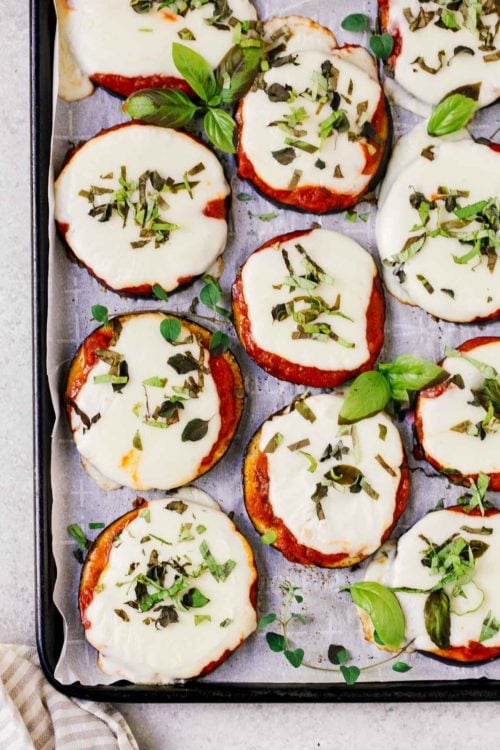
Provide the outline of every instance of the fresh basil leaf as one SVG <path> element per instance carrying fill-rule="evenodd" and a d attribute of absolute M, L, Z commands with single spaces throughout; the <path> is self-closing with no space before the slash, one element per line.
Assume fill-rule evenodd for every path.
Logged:
<path fill-rule="evenodd" d="M 204 128 L 208 137 L 217 148 L 226 153 L 235 153 L 234 136 L 236 128 L 236 124 L 233 118 L 223 110 L 219 109 L 209 109 L 204 116 Z"/>
<path fill-rule="evenodd" d="M 354 32 L 361 32 L 369 29 L 370 25 L 370 19 L 365 14 L 359 13 L 355 13 L 345 17 L 341 23 L 341 26 L 344 30 Z"/>
<path fill-rule="evenodd" d="M 191 442 L 196 442 L 204 438 L 208 431 L 208 420 L 204 420 L 199 418 L 194 419 L 189 421 L 184 428 L 182 433 L 181 440 L 184 442 L 190 441 Z"/>
<path fill-rule="evenodd" d="M 259 46 L 243 47 L 236 45 L 228 51 L 216 69 L 215 74 L 222 103 L 231 104 L 243 97 L 249 90 L 256 76 L 259 72 L 264 55 L 264 48 L 261 42 Z"/>
<path fill-rule="evenodd" d="M 176 340 L 179 336 L 181 332 L 181 324 L 179 320 L 175 318 L 166 318 L 161 321 L 160 327 L 160 331 L 162 335 L 167 341 L 171 342 Z"/>
<path fill-rule="evenodd" d="M 284 655 L 292 666 L 296 668 L 300 667 L 302 663 L 304 656 L 304 652 L 302 648 L 298 648 L 293 651 L 287 650 L 284 651 Z"/>
<path fill-rule="evenodd" d="M 177 128 L 183 128 L 192 120 L 199 108 L 184 92 L 178 90 L 144 89 L 130 96 L 123 105 L 123 111 L 132 119 L 164 127 Z"/>
<path fill-rule="evenodd" d="M 214 73 L 207 61 L 200 55 L 192 49 L 175 41 L 172 45 L 172 56 L 175 66 L 193 90 L 204 102 L 208 103 L 217 92 L 217 85 Z"/>
<path fill-rule="evenodd" d="M 437 136 L 443 136 L 457 131 L 466 126 L 469 121 L 473 116 L 477 108 L 477 102 L 473 99 L 460 93 L 456 93 L 446 97 L 434 109 L 428 122 L 427 131 L 430 135 Z"/>
<path fill-rule="evenodd" d="M 395 649 L 401 645 L 405 634 L 405 618 L 399 602 L 395 594 L 380 583 L 366 581 L 344 587 L 350 591 L 354 604 L 367 612 L 375 629 L 383 643 L 390 648 Z"/>
<path fill-rule="evenodd" d="M 286 642 L 283 636 L 279 634 L 271 632 L 266 634 L 266 640 L 271 650 L 275 652 L 281 652 L 285 650 L 286 646 Z"/>
<path fill-rule="evenodd" d="M 446 372 L 440 367 L 434 363 L 412 355 L 404 354 L 398 357 L 393 363 L 378 364 L 378 369 L 385 377 L 390 385 L 392 397 L 398 400 L 407 400 L 407 391 L 418 391 L 432 384 L 435 384 L 448 377 Z"/>
<path fill-rule="evenodd" d="M 441 649 L 448 649 L 450 645 L 451 617 L 450 610 L 450 600 L 443 588 L 430 593 L 425 602 L 424 611 L 425 624 L 427 632 L 433 643 Z"/>
<path fill-rule="evenodd" d="M 202 288 L 200 292 L 200 301 L 209 308 L 214 309 L 221 299 L 221 293 L 220 288 L 217 282 L 210 278 Z"/>
<path fill-rule="evenodd" d="M 370 48 L 377 57 L 383 60 L 385 60 L 392 54 L 394 43 L 392 36 L 387 33 L 379 35 L 372 35 L 369 41 Z"/>
<path fill-rule="evenodd" d="M 351 385 L 348 391 L 341 409 L 338 420 L 339 424 L 350 424 L 373 415 L 384 409 L 387 405 L 390 399 L 391 394 L 389 385 L 384 377 L 381 373 L 374 371 L 369 371 L 358 376 Z"/>
<path fill-rule="evenodd" d="M 229 348 L 230 340 L 229 336 L 223 332 L 219 331 L 215 331 L 212 335 L 210 339 L 209 349 L 212 356 L 216 357 L 220 356 L 226 352 Z"/>

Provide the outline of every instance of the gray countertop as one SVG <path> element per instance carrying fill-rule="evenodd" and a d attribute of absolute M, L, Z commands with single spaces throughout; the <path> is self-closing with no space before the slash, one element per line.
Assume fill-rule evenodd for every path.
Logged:
<path fill-rule="evenodd" d="M 0 522 L 0 548 L 2 552 L 0 571 L 0 640 L 4 642 L 34 643 L 34 619 L 32 492 L 32 429 L 30 300 L 29 65 L 28 3 L 3 0 L 0 21 L 0 86 L 3 108 L 0 166 L 0 203 L 2 214 L 0 226 L 2 269 L 0 276 L 0 350 L 3 354 L 0 383 L 1 449 L 4 460 L 0 481 L 3 509 Z M 421 750 L 449 748 L 473 750 L 497 745 L 500 734 L 500 712 L 491 704 L 369 705 L 137 705 L 119 706 L 129 721 L 142 750 L 196 750 L 212 748 L 255 750 L 285 746 L 291 750 L 322 748 L 391 748 L 412 746 Z"/>

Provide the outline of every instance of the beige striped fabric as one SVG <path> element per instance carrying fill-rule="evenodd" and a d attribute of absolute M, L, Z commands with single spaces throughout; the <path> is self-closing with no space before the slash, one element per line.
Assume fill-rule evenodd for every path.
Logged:
<path fill-rule="evenodd" d="M 67 698 L 55 690 L 45 679 L 40 669 L 36 649 L 24 646 L 0 644 L 0 750 L 138 750 L 138 746 L 124 718 L 110 705 Z"/>

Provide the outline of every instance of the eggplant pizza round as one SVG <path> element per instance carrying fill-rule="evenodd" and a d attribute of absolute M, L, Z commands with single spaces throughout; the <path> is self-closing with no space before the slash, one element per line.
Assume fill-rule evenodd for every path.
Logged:
<path fill-rule="evenodd" d="M 229 351 L 219 355 L 210 350 L 210 332 L 189 320 L 158 312 L 145 312 L 118 316 L 89 335 L 79 348 L 70 366 L 65 396 L 71 430 L 83 464 L 93 478 L 108 489 L 124 486 L 139 490 L 175 488 L 188 483 L 208 471 L 225 454 L 235 432 L 243 409 L 244 395 L 242 376 L 235 358 Z"/>

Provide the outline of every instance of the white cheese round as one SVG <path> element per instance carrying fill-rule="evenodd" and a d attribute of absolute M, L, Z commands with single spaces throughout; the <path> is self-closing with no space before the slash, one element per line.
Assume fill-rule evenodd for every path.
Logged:
<path fill-rule="evenodd" d="M 223 200 L 230 193 L 221 165 L 215 155 L 201 143 L 184 133 L 170 129 L 132 123 L 99 134 L 79 148 L 64 167 L 55 184 L 55 217 L 57 222 L 68 227 L 65 238 L 77 258 L 98 278 L 117 291 L 158 284 L 167 291 L 175 289 L 182 281 L 204 273 L 224 250 L 227 236 L 226 220 L 207 216 L 204 212 L 209 202 Z M 101 217 L 88 215 L 92 207 L 87 196 L 79 193 L 97 185 L 98 190 L 120 191 L 121 166 L 126 168 L 126 182 L 135 184 L 146 171 L 156 172 L 164 179 L 171 178 L 177 186 L 186 181 L 193 183 L 190 189 L 156 190 L 148 179 L 146 196 L 158 196 L 158 216 L 154 223 L 175 225 L 166 240 L 157 245 L 154 237 L 141 237 L 141 217 L 136 221 L 134 208 L 130 207 L 126 222 L 116 209 L 107 220 L 100 222 Z M 95 195 L 95 206 L 111 203 L 116 197 L 113 192 Z M 130 201 L 139 203 L 139 189 L 130 189 L 129 194 Z M 188 173 L 199 165 L 204 165 L 195 175 Z M 139 248 L 130 243 L 148 242 Z"/>
<path fill-rule="evenodd" d="M 316 228 L 294 239 L 275 243 L 252 254 L 242 268 L 243 293 L 247 307 L 252 337 L 259 348 L 272 353 L 294 364 L 326 370 L 354 370 L 364 364 L 369 357 L 367 337 L 367 312 L 377 272 L 373 259 L 357 242 L 339 233 Z M 273 320 L 272 311 L 277 305 L 289 303 L 295 299 L 294 312 L 308 309 L 307 300 L 297 298 L 320 297 L 332 309 L 339 300 L 339 311 L 343 316 L 322 312 L 311 325 L 327 324 L 343 343 L 329 339 L 292 338 L 299 325 L 291 314 L 284 320 Z M 282 252 L 286 251 L 290 263 L 297 276 L 307 275 L 306 262 L 296 246 L 304 249 L 308 257 L 322 269 L 328 278 L 312 289 L 292 288 L 283 282 L 289 275 Z"/>
<path fill-rule="evenodd" d="M 389 9 L 388 32 L 400 36 L 400 41 L 396 41 L 396 50 L 400 49 L 394 63 L 395 80 L 419 100 L 435 105 L 455 88 L 481 82 L 479 106 L 485 106 L 495 101 L 500 93 L 500 59 L 494 55 L 500 45 L 499 17 L 497 12 L 481 15 L 481 20 L 492 32 L 492 49 L 479 49 L 484 46 L 472 16 L 468 25 L 464 24 L 464 18 L 461 12 L 449 11 L 445 3 L 429 2 L 422 3 L 417 0 L 388 0 Z M 420 14 L 434 15 L 422 29 L 410 30 L 410 22 Z M 452 29 L 435 25 L 439 17 L 437 11 L 448 11 L 451 23 L 460 27 Z M 417 61 L 421 57 L 424 65 L 438 71 L 434 73 L 425 70 Z M 456 52 L 459 47 L 466 47 L 470 52 Z M 471 15 L 474 10 L 472 2 L 469 6 Z"/>
<path fill-rule="evenodd" d="M 452 383 L 438 396 L 433 398 L 426 396 L 425 390 L 419 397 L 417 411 L 421 426 L 423 448 L 426 454 L 441 467 L 459 471 L 463 475 L 483 473 L 489 474 L 500 473 L 500 423 L 494 419 L 486 425 L 484 437 L 451 429 L 470 421 L 471 427 L 480 423 L 486 418 L 486 411 L 481 405 L 473 405 L 474 395 L 471 390 L 478 390 L 484 383 L 485 375 L 465 358 L 469 357 L 491 366 L 500 374 L 500 339 L 490 343 L 479 345 L 464 353 L 463 357 L 446 357 L 441 366 L 451 375 L 460 374 L 466 386 L 462 389 Z"/>
<path fill-rule="evenodd" d="M 258 177 L 273 190 L 288 190 L 296 169 L 301 173 L 298 187 L 320 186 L 338 193 L 355 195 L 365 190 L 374 174 L 363 174 L 366 164 L 366 139 L 349 140 L 348 132 L 336 132 L 322 141 L 319 135 L 319 126 L 334 112 L 328 103 L 321 107 L 302 93 L 313 86 L 315 76 L 321 73 L 321 64 L 328 60 L 338 71 L 338 91 L 341 96 L 339 108 L 345 110 L 352 132 L 359 135 L 361 128 L 359 118 L 364 122 L 371 120 L 378 106 L 382 92 L 381 86 L 373 75 L 372 64 L 368 56 L 357 56 L 348 49 L 333 50 L 329 53 L 320 49 L 294 51 L 295 62 L 271 68 L 262 76 L 267 87 L 276 84 L 291 86 L 298 95 L 293 102 L 272 102 L 265 91 L 260 88 L 247 94 L 241 104 L 240 148 L 251 163 Z M 304 108 L 306 115 L 296 128 L 302 132 L 298 140 L 303 141 L 314 149 L 312 153 L 295 146 L 296 157 L 288 164 L 281 164 L 272 154 L 287 147 L 286 138 L 295 138 L 272 123 L 283 120 L 298 108 Z M 358 115 L 358 105 L 362 105 L 363 113 Z M 325 165 L 318 168 L 318 160 Z"/>
<path fill-rule="evenodd" d="M 74 439 L 81 456 L 106 478 L 118 484 L 140 490 L 155 489 L 168 489 L 186 484 L 198 475 L 202 461 L 211 451 L 218 439 L 221 422 L 219 410 L 220 402 L 216 384 L 208 368 L 209 352 L 203 346 L 203 362 L 207 371 L 203 373 L 203 387 L 196 399 L 183 389 L 186 379 L 192 376 L 197 382 L 199 371 L 195 369 L 184 374 L 178 372 L 167 362 L 172 356 L 190 354 L 197 362 L 200 356 L 200 343 L 196 338 L 187 344 L 180 343 L 190 336 L 190 331 L 185 324 L 175 345 L 165 340 L 160 331 L 160 324 L 165 316 L 157 311 L 121 317 L 122 329 L 117 342 L 107 352 L 118 352 L 128 365 L 128 381 L 120 392 L 114 391 L 111 382 L 99 382 L 99 376 L 107 376 L 111 366 L 101 359 L 91 369 L 85 382 L 74 399 L 79 409 L 90 419 L 99 414 L 100 418 L 89 428 L 85 427 L 80 416 L 71 407 L 70 420 Z M 173 397 L 182 399 L 178 414 L 179 420 L 166 427 L 166 418 L 154 417 L 155 409 Z M 196 418 L 207 422 L 207 433 L 199 440 L 182 440 L 182 434 L 187 424 Z"/>
<path fill-rule="evenodd" d="M 478 144 L 469 139 L 456 141 L 452 139 L 442 140 L 425 137 L 424 124 L 403 139 L 382 189 L 376 225 L 377 248 L 384 265 L 384 279 L 388 290 L 402 302 L 419 306 L 439 318 L 457 322 L 465 322 L 494 315 L 500 308 L 500 262 L 490 269 L 487 255 L 480 255 L 466 262 L 459 263 L 453 258 L 463 258 L 474 245 L 461 243 L 456 236 L 428 235 L 421 250 L 403 263 L 404 278 L 400 281 L 398 264 L 394 265 L 394 256 L 402 251 L 408 239 L 434 230 L 444 223 L 458 220 L 453 212 L 447 211 L 443 200 L 438 201 L 438 208 L 432 211 L 427 225 L 423 228 L 417 209 L 411 206 L 410 199 L 415 192 L 422 193 L 429 203 L 443 188 L 467 192 L 466 196 L 457 198 L 459 206 L 466 206 L 492 198 L 498 201 L 500 194 L 500 155 L 485 145 Z M 451 231 L 472 232 L 480 228 L 479 223 L 473 220 L 466 226 Z M 431 146 L 432 159 L 426 158 L 421 152 Z"/>
<path fill-rule="evenodd" d="M 150 501 L 142 507 L 137 517 L 129 523 L 111 548 L 108 561 L 97 582 L 97 590 L 83 615 L 90 625 L 85 631 L 87 639 L 99 652 L 99 665 L 105 673 L 137 683 L 169 683 L 197 676 L 210 665 L 224 658 L 256 629 L 256 616 L 252 591 L 257 577 L 251 550 L 247 542 L 215 502 L 199 489 L 187 488 L 173 495 Z M 129 605 L 136 599 L 136 576 L 148 574 L 148 563 L 153 550 L 157 551 L 159 564 L 172 560 L 185 566 L 184 587 L 176 597 L 167 596 L 156 605 L 144 611 Z M 217 564 L 223 565 L 230 561 L 231 572 L 218 580 L 205 568 L 197 578 L 192 575 L 205 562 L 207 548 Z M 209 601 L 200 607 L 184 607 L 181 598 L 192 588 L 196 588 Z M 158 620 L 161 616 L 160 606 L 173 606 L 178 620 L 163 626 Z M 160 588 L 168 588 L 182 576 L 171 566 L 167 566 L 165 577 Z M 159 589 L 147 583 L 147 594 L 154 594 Z M 173 501 L 178 510 L 166 508 Z"/>
<path fill-rule="evenodd" d="M 344 398 L 340 393 L 312 396 L 304 399 L 316 420 L 308 421 L 297 409 L 273 416 L 263 424 L 258 448 L 263 452 L 277 432 L 284 437 L 274 452 L 267 452 L 269 483 L 269 500 L 275 516 L 279 518 L 300 543 L 325 555 L 344 554 L 353 557 L 370 555 L 379 547 L 384 534 L 393 525 L 404 454 L 399 432 L 387 415 L 383 413 L 361 421 L 346 430 L 338 426 L 338 417 Z M 325 473 L 339 465 L 346 465 L 358 468 L 378 498 L 371 497 L 364 489 L 357 493 L 350 492 L 349 487 L 335 483 L 328 487 L 328 495 L 320 501 L 324 517 L 320 520 L 313 497 L 317 484 L 323 481 Z M 321 460 L 329 443 L 334 450 L 342 449 L 342 457 Z M 295 449 L 295 444 L 301 441 L 307 441 L 306 445 Z M 384 459 L 385 469 L 376 456 Z M 315 461 L 310 460 L 303 452 L 310 454 Z"/>
<path fill-rule="evenodd" d="M 452 597 L 450 647 L 465 647 L 471 642 L 478 643 L 483 621 L 491 613 L 495 619 L 500 619 L 500 593 L 496 573 L 500 565 L 500 515 L 483 516 L 472 516 L 464 512 L 441 510 L 427 514 L 398 540 L 396 552 L 382 548 L 367 568 L 364 580 L 378 582 L 389 587 L 407 587 L 428 589 L 437 584 L 441 576 L 422 564 L 423 553 L 428 547 L 421 534 L 438 547 L 454 534 L 462 536 L 466 541 L 479 540 L 489 545 L 483 555 L 476 558 L 473 582 L 464 585 L 465 597 Z M 423 594 L 396 592 L 405 616 L 405 642 L 413 641 L 412 648 L 427 651 L 435 651 L 439 648 L 432 641 L 425 627 L 424 607 L 427 596 Z M 500 647 L 500 632 L 482 642 L 485 647 Z M 492 531 L 486 535 L 464 531 L 464 527 L 481 530 L 484 526 Z M 449 595 L 453 586 L 449 585 L 445 589 Z M 363 621 L 367 620 L 362 612 Z"/>
<path fill-rule="evenodd" d="M 153 7 L 149 12 L 136 13 L 128 0 L 56 0 L 60 33 L 63 41 L 60 92 L 65 99 L 71 101 L 92 93 L 92 85 L 88 78 L 98 74 L 122 76 L 129 78 L 159 76 L 183 79 L 173 62 L 171 50 L 173 42 L 179 42 L 200 53 L 214 69 L 233 45 L 234 28 L 227 24 L 227 19 L 220 21 L 229 28 L 218 28 L 211 23 L 215 12 L 215 2 L 210 2 L 187 11 L 185 15 L 176 15 L 175 11 L 156 2 L 152 3 Z M 230 0 L 231 15 L 241 21 L 256 20 L 257 16 L 255 9 L 249 0 Z M 195 39 L 186 39 L 186 31 Z"/>

